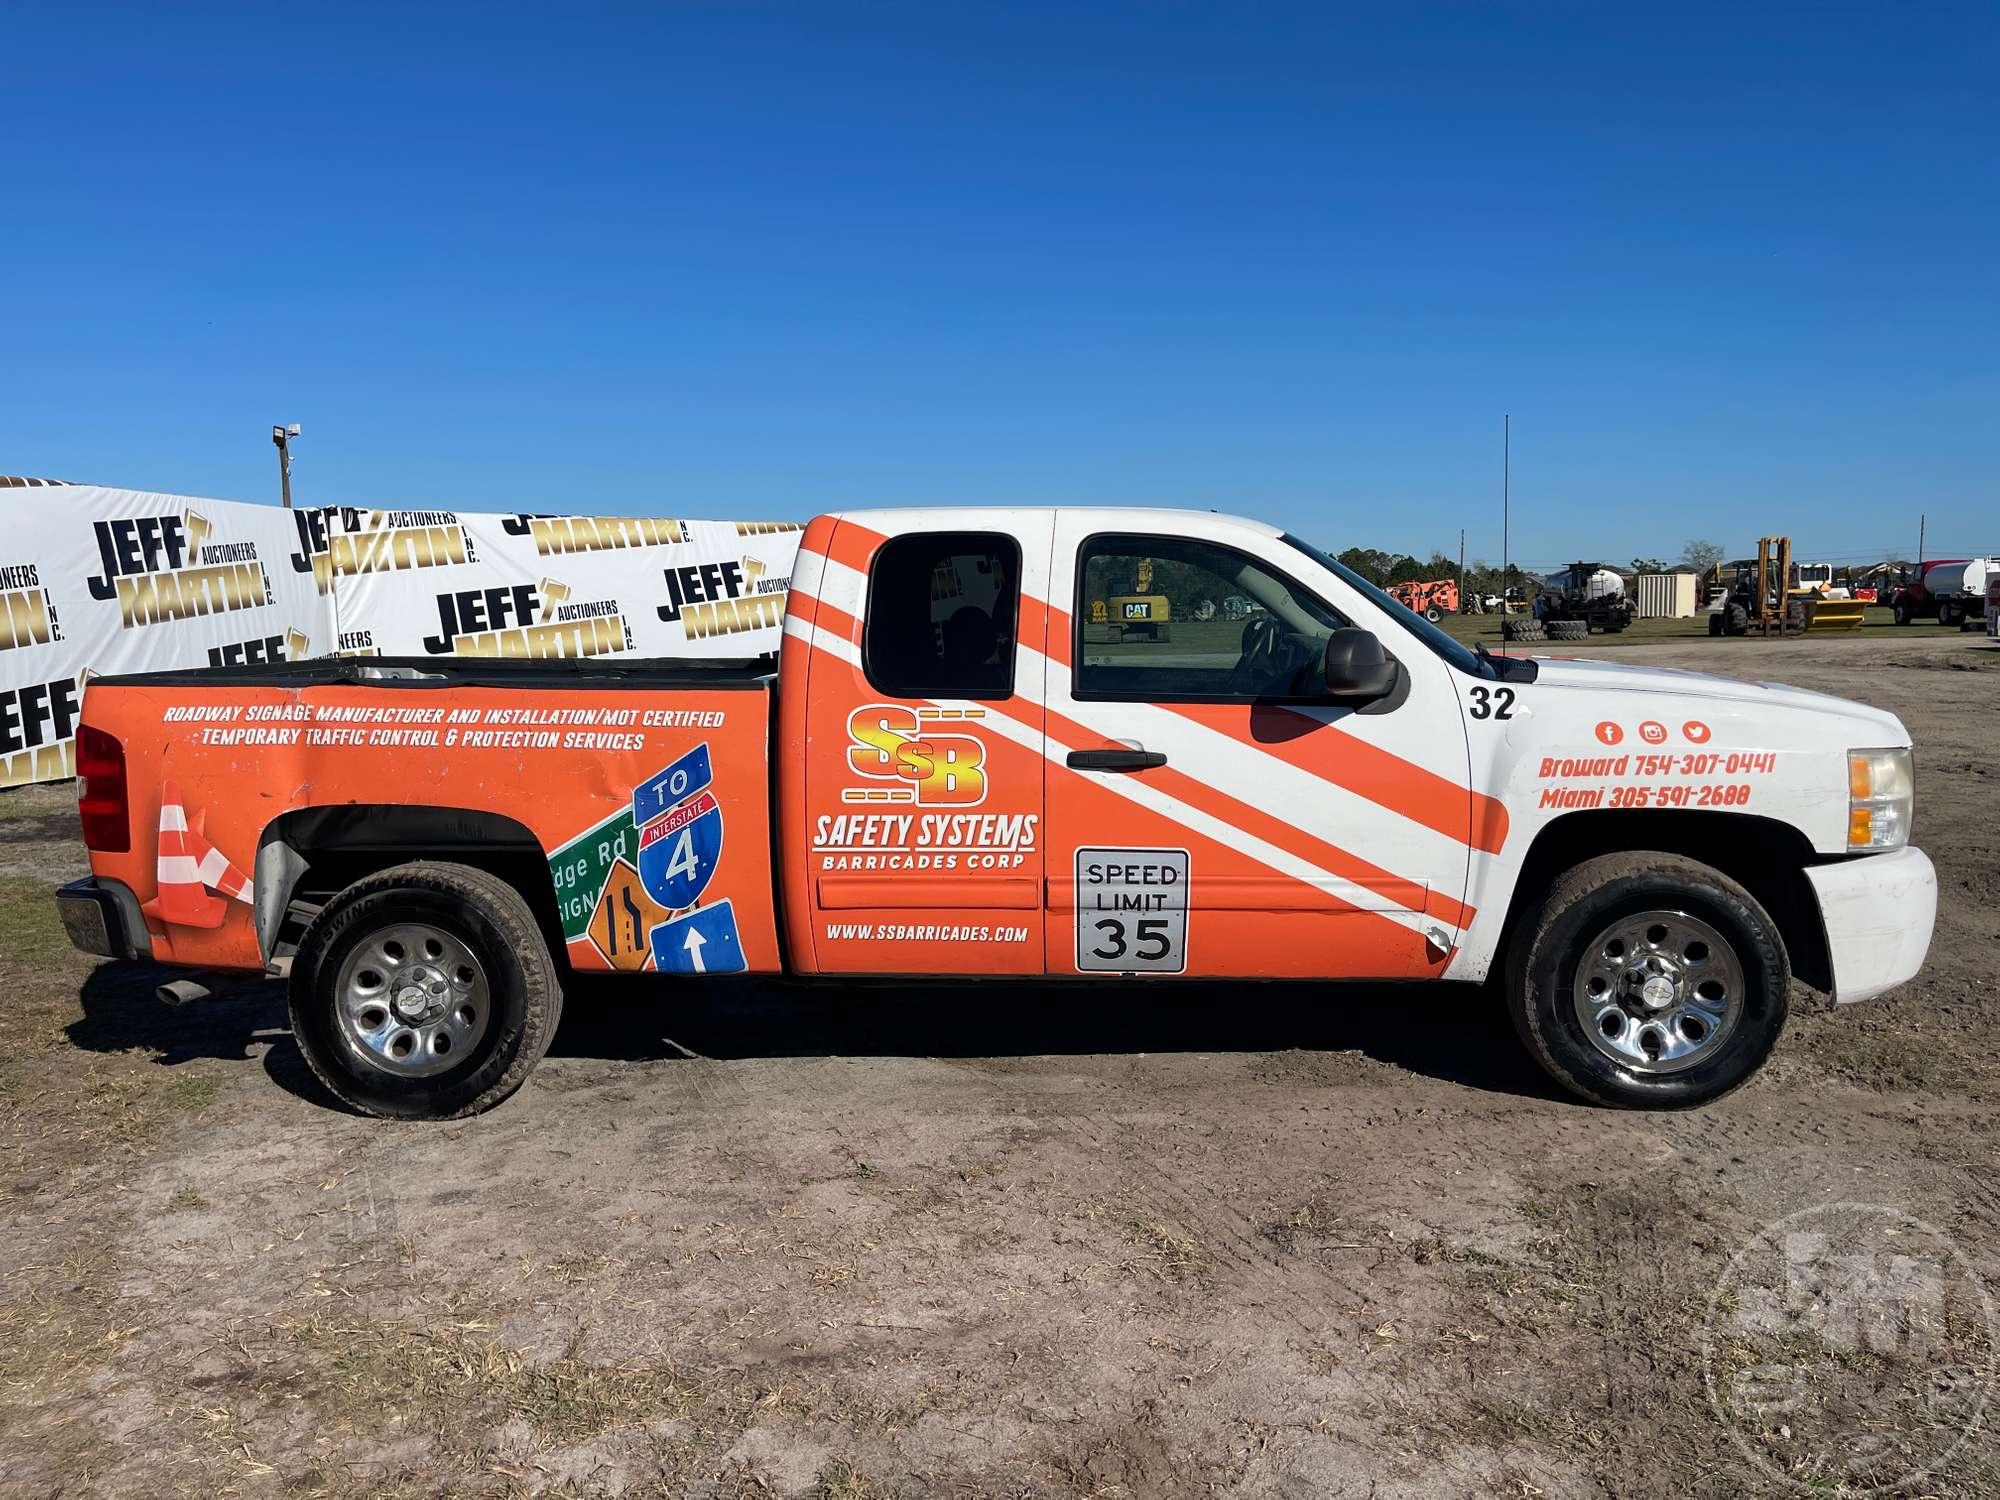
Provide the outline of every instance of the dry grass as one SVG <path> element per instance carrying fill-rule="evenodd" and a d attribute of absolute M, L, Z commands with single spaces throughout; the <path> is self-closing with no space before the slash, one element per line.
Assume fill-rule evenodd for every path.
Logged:
<path fill-rule="evenodd" d="M 1128 1226 L 1129 1237 L 1141 1250 L 1141 1259 L 1144 1266 L 1160 1279 L 1173 1282 L 1186 1282 L 1199 1279 L 1208 1259 L 1195 1240 L 1175 1229 L 1144 1219 L 1134 1219 Z"/>

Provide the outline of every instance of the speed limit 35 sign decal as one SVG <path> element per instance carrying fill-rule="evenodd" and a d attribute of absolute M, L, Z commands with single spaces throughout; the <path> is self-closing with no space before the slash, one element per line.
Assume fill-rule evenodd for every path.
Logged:
<path fill-rule="evenodd" d="M 1189 853 L 1183 849 L 1079 847 L 1076 852 L 1077 909 L 1077 970 L 1087 972 L 1180 973 L 1185 970 L 1189 875 Z"/>

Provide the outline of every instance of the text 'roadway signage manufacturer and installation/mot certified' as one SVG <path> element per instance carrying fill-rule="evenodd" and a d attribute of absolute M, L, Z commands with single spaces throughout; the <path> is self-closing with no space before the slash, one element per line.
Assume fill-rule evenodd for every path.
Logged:
<path fill-rule="evenodd" d="M 1077 926 L 1076 968 L 1088 972 L 1179 973 L 1185 970 L 1190 855 L 1182 849 L 1079 847 L 1076 852 Z"/>

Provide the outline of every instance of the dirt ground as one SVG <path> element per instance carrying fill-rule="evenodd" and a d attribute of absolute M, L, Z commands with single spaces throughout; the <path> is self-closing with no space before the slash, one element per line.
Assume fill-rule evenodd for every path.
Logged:
<path fill-rule="evenodd" d="M 1374 987 L 731 989 L 675 997 L 609 986 L 575 995 L 552 1054 L 520 1095 L 490 1115 L 449 1127 L 368 1122 L 332 1108 L 297 1057 L 275 986 L 177 1010 L 152 999 L 153 971 L 73 955 L 47 895 L 84 866 L 67 787 L 0 796 L 0 985 L 11 1019 L 0 1061 L 0 1492 L 9 1495 L 567 1494 L 1552 1496 L 1777 1494 L 1729 1440 L 1705 1393 L 1700 1330 L 1733 1253 L 1773 1219 L 1838 1198 L 1895 1207 L 1944 1232 L 1999 1290 L 2000 768 L 1993 754 L 2000 658 L 1974 637 L 1620 645 L 1619 659 L 1765 676 L 1859 698 L 1901 713 L 1919 747 L 1918 841 L 1939 865 L 1943 911 L 1925 974 L 1888 1000 L 1840 1013 L 1798 1012 L 1769 1069 L 1720 1106 L 1681 1115 L 1614 1114 L 1554 1094 L 1482 992 Z M 1902 1493 L 2000 1494 L 1993 1414 L 1940 1470 Z M 1885 1403 L 1874 1425 L 1915 1452 L 1940 1437 Z"/>

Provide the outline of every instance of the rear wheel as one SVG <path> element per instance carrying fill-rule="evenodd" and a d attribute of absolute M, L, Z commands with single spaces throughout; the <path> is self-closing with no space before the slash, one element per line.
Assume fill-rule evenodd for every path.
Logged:
<path fill-rule="evenodd" d="M 1908 605 L 1901 601 L 1897 601 L 1892 608 L 1893 622 L 1898 626 L 1905 626 L 1909 624 L 1911 619 L 1911 612 Z"/>
<path fill-rule="evenodd" d="M 1956 604 L 1947 601 L 1940 604 L 1938 610 L 1938 625 L 1948 628 L 1956 626 L 1960 619 L 1960 609 Z"/>
<path fill-rule="evenodd" d="M 341 1101 L 365 1113 L 392 1118 L 439 1119 L 478 1113 L 513 1093 L 545 1052 L 560 1017 L 562 997 L 553 960 L 539 926 L 519 892 L 489 872 L 454 864 L 419 861 L 358 880 L 329 901 L 302 939 L 289 982 L 293 1033 L 315 1074 Z"/>
<path fill-rule="evenodd" d="M 1644 852 L 1603 856 L 1569 870 L 1555 882 L 1541 908 L 1520 926 L 1510 951 L 1507 979 L 1510 1010 L 1524 1043 L 1553 1078 L 1587 1100 L 1615 1106 L 1673 1108 L 1704 1104 L 1740 1086 L 1766 1059 L 1786 1019 L 1787 958 L 1774 922 L 1747 890 L 1712 868 L 1679 856 Z"/>

